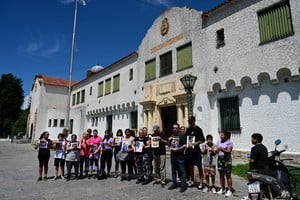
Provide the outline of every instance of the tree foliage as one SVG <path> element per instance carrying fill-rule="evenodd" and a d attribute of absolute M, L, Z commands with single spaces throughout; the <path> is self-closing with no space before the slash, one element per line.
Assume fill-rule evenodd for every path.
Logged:
<path fill-rule="evenodd" d="M 22 80 L 14 76 L 14 75 L 10 73 L 8 74 L 2 74 L 0 80 L 0 137 L 7 137 L 8 134 L 11 134 L 12 124 L 19 118 L 21 111 L 21 105 L 23 104 L 24 98 L 24 92 L 22 88 Z"/>

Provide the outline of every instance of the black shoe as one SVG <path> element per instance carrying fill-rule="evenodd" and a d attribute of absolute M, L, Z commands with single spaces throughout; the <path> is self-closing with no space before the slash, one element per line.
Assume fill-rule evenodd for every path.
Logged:
<path fill-rule="evenodd" d="M 172 190 L 178 187 L 176 186 L 178 185 L 172 184 L 169 188 L 168 186 L 168 190 Z"/>
<path fill-rule="evenodd" d="M 126 177 L 122 176 L 121 178 L 121 182 L 122 181 L 126 180 Z"/>
<path fill-rule="evenodd" d="M 181 187 L 179 191 L 180 193 L 181 191 L 181 193 L 186 191 L 187 188 L 185 187 Z"/>
<path fill-rule="evenodd" d="M 151 181 L 149 179 L 144 181 L 143 180 L 142 185 L 144 185 L 149 184 Z"/>
<path fill-rule="evenodd" d="M 140 179 L 139 178 L 136 182 L 136 184 L 138 184 L 142 183 L 142 180 Z"/>

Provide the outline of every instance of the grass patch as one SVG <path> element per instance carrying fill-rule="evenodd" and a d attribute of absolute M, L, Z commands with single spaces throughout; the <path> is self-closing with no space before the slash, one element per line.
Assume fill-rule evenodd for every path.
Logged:
<path fill-rule="evenodd" d="M 248 164 L 240 164 L 232 166 L 232 174 L 234 174 L 236 175 L 244 178 L 247 179 L 246 173 L 247 173 L 249 166 Z M 300 195 L 300 168 L 298 167 L 296 167 L 288 166 L 289 171 L 297 181 L 298 181 L 296 185 L 296 190 L 297 196 L 299 199 Z"/>
<path fill-rule="evenodd" d="M 232 168 L 232 173 L 236 175 L 244 178 L 247 179 L 246 173 L 247 173 L 249 166 L 248 162 L 247 164 L 243 164 L 233 165 Z"/>

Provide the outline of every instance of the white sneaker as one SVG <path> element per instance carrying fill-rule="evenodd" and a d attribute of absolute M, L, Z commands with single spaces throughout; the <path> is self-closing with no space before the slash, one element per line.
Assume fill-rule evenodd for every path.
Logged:
<path fill-rule="evenodd" d="M 251 200 L 248 196 L 244 196 L 241 200 Z"/>
<path fill-rule="evenodd" d="M 210 190 L 208 189 L 210 188 L 206 187 L 201 191 L 204 193 L 208 192 Z"/>
<path fill-rule="evenodd" d="M 53 181 L 57 180 L 58 177 L 56 176 L 54 176 L 53 180 L 52 178 Z"/>
<path fill-rule="evenodd" d="M 232 194 L 233 193 L 229 190 L 227 190 L 226 194 L 225 192 L 225 197 L 230 197 Z"/>
<path fill-rule="evenodd" d="M 63 175 L 61 175 L 61 179 L 64 180 L 65 179 Z"/>
<path fill-rule="evenodd" d="M 221 195 L 225 192 L 223 191 L 225 190 L 221 189 L 217 192 L 216 193 L 216 194 Z"/>
<path fill-rule="evenodd" d="M 213 187 L 212 186 L 211 191 L 213 194 L 216 194 L 216 189 Z"/>

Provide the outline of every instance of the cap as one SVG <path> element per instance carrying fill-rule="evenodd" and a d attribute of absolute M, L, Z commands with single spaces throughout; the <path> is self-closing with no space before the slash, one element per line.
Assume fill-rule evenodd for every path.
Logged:
<path fill-rule="evenodd" d="M 154 125 L 153 127 L 153 131 L 155 131 L 159 129 L 160 127 L 158 125 Z"/>

